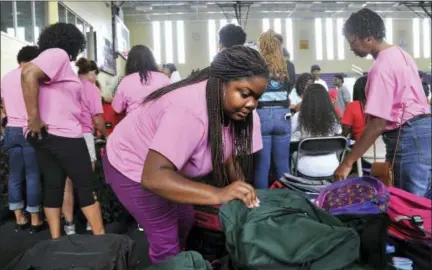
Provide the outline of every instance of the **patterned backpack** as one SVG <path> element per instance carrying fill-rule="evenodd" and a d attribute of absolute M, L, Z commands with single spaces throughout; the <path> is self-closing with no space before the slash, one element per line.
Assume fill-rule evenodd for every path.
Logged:
<path fill-rule="evenodd" d="M 349 214 L 378 214 L 386 211 L 389 205 L 389 191 L 382 182 L 375 178 L 370 176 L 364 176 L 362 177 L 347 179 L 343 181 L 335 182 L 321 191 L 316 201 L 317 205 L 334 215 Z"/>

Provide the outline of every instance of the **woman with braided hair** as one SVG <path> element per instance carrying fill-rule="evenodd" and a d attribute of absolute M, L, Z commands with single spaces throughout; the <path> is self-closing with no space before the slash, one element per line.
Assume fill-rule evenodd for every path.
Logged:
<path fill-rule="evenodd" d="M 269 185 L 269 175 L 271 160 L 273 162 L 277 179 L 281 178 L 285 173 L 289 172 L 289 152 L 291 132 L 290 110 L 289 105 L 290 105 L 289 94 L 291 89 L 287 67 L 284 58 L 282 44 L 279 36 L 272 30 L 268 30 L 261 35 L 259 39 L 259 49 L 269 66 L 270 79 L 264 93 L 260 99 L 257 110 L 261 121 L 261 131 L 263 139 L 263 150 L 257 154 L 257 160 L 255 170 L 255 188 L 267 189 Z"/>
<path fill-rule="evenodd" d="M 134 217 L 146 233 L 150 246 L 150 258 L 153 263 L 160 262 L 178 254 L 194 221 L 193 205 L 209 205 L 222 204 L 235 199 L 241 200 L 249 207 L 257 207 L 259 203 L 254 188 L 246 182 L 253 176 L 252 153 L 260 150 L 262 146 L 258 116 L 252 113 L 268 82 L 268 72 L 266 62 L 257 51 L 243 46 L 234 46 L 219 53 L 209 67 L 178 82 L 157 90 L 146 97 L 144 103 L 121 121 L 108 139 L 106 155 L 103 159 L 107 183 L 111 185 L 119 200 Z M 211 180 L 203 181 L 203 177 L 212 172 Z"/>

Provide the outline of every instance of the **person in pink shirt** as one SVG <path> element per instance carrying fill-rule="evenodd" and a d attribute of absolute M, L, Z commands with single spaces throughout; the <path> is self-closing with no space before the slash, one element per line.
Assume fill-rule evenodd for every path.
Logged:
<path fill-rule="evenodd" d="M 259 202 L 254 189 L 248 182 L 252 181 L 253 174 L 252 153 L 259 151 L 262 147 L 262 139 L 260 135 L 260 124 L 254 109 L 268 82 L 268 69 L 265 61 L 256 50 L 242 46 L 234 46 L 218 53 L 209 67 L 179 82 L 160 89 L 150 94 L 140 106 L 121 121 L 108 139 L 106 154 L 103 158 L 106 179 L 121 202 L 144 229 L 150 245 L 149 255 L 152 262 L 157 263 L 174 256 L 179 253 L 194 222 L 193 205 L 209 205 L 222 204 L 235 199 L 241 200 L 249 207 L 259 207 Z M 204 179 L 211 172 L 211 177 Z"/>
<path fill-rule="evenodd" d="M 125 76 L 121 81 L 117 88 L 116 92 L 111 104 L 114 111 L 120 114 L 126 111 L 127 114 L 136 109 L 143 102 L 144 98 L 154 91 L 170 84 L 170 80 L 164 73 L 160 72 L 157 65 L 154 57 L 150 49 L 143 45 L 135 45 L 129 52 L 125 70 Z"/>
<path fill-rule="evenodd" d="M 41 171 L 44 177 L 43 186 L 43 202 L 44 210 L 50 229 L 51 237 L 55 239 L 61 236 L 60 224 L 61 210 L 66 177 L 70 178 L 76 190 L 80 207 L 93 230 L 93 234 L 104 234 L 104 230 L 101 212 L 92 184 L 95 180 L 89 153 L 83 135 L 83 129 L 81 123 L 81 115 L 82 83 L 72 69 L 70 61 L 75 61 L 78 54 L 84 50 L 86 44 L 84 36 L 74 24 L 57 23 L 46 27 L 39 37 L 38 44 L 41 54 L 35 59 L 22 68 L 21 81 L 27 113 L 28 122 L 24 127 L 27 139 L 35 149 Z"/>
<path fill-rule="evenodd" d="M 347 155 L 335 172 L 335 179 L 340 180 L 345 179 L 351 170 L 353 164 L 370 148 L 381 134 L 386 146 L 386 160 L 392 164 L 394 154 L 395 156 L 393 171 L 394 175 L 394 185 L 418 196 L 431 196 L 431 175 L 432 171 L 431 162 L 431 119 L 430 108 L 423 92 L 421 81 L 418 75 L 418 69 L 412 57 L 401 48 L 387 43 L 385 39 L 385 25 L 382 18 L 372 10 L 364 8 L 350 16 L 344 26 L 344 34 L 350 45 L 352 51 L 359 57 L 366 57 L 369 53 L 374 57 L 375 61 L 368 74 L 366 89 L 366 101 L 364 113 L 368 116 L 367 125 L 361 137 L 356 142 L 351 153 Z"/>
<path fill-rule="evenodd" d="M 40 174 L 37 162 L 35 150 L 26 140 L 23 134 L 23 126 L 25 125 L 27 117 L 20 82 L 21 68 L 39 55 L 39 49 L 35 46 L 25 46 L 19 52 L 17 56 L 17 60 L 19 67 L 11 71 L 4 76 L 1 82 L 1 96 L 3 107 L 7 117 L 7 123 L 4 134 L 4 143 L 3 147 L 8 151 L 9 161 L 9 178 L 8 185 L 9 209 L 14 212 L 16 220 L 16 231 L 26 229 L 31 223 L 30 233 L 39 232 L 43 227 L 43 221 L 40 215 L 41 194 L 40 179 Z M 23 212 L 24 208 L 30 213 L 31 219 L 30 224 Z M 23 187 L 22 179 L 25 179 L 26 195 L 26 201 L 23 197 Z M 25 201 L 27 205 L 25 208 Z"/>
<path fill-rule="evenodd" d="M 80 119 L 83 128 L 84 138 L 89 152 L 93 170 L 94 171 L 97 159 L 95 147 L 94 129 L 98 130 L 105 138 L 108 136 L 103 117 L 102 99 L 99 88 L 96 85 L 96 78 L 99 71 L 97 64 L 93 61 L 85 58 L 81 58 L 76 61 L 75 65 L 78 67 L 78 73 L 82 86 L 82 91 L 81 104 L 82 110 Z M 64 230 L 67 235 L 75 234 L 75 226 L 73 218 L 73 208 L 74 204 L 73 187 L 72 183 L 68 177 L 65 186 L 65 190 L 62 210 L 65 221 Z M 91 231 L 91 227 L 87 223 L 87 229 Z"/>

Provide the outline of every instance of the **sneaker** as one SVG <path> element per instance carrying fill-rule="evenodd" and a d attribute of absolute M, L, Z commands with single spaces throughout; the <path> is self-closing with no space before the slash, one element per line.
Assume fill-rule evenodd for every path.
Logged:
<path fill-rule="evenodd" d="M 65 230 L 66 235 L 71 235 L 76 234 L 75 228 L 75 224 L 71 223 L 65 223 L 64 228 L 64 232 Z"/>
<path fill-rule="evenodd" d="M 92 229 L 91 225 L 87 222 L 86 229 L 88 231 L 92 231 Z"/>

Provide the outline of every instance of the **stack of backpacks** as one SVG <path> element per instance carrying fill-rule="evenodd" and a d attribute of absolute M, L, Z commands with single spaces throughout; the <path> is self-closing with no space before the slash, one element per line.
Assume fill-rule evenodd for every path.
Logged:
<path fill-rule="evenodd" d="M 286 177 L 274 185 L 272 190 L 257 190 L 261 203 L 260 207 L 252 209 L 246 208 L 241 201 L 232 201 L 220 207 L 197 208 L 196 215 L 199 234 L 193 235 L 190 250 L 160 264 L 151 266 L 146 269 L 198 269 L 241 270 L 315 269 L 319 270 L 356 269 L 395 269 L 392 258 L 406 257 L 413 261 L 413 270 L 432 269 L 431 252 L 432 200 L 422 198 L 393 187 L 388 188 L 375 178 L 368 176 L 333 183 L 323 183 L 318 192 L 307 187 L 306 190 L 292 189 L 293 184 L 287 184 Z M 393 254 L 388 254 L 386 248 L 390 244 L 396 248 Z M 212 238 L 203 234 L 212 232 Z M 295 180 L 298 188 L 301 182 Z"/>

